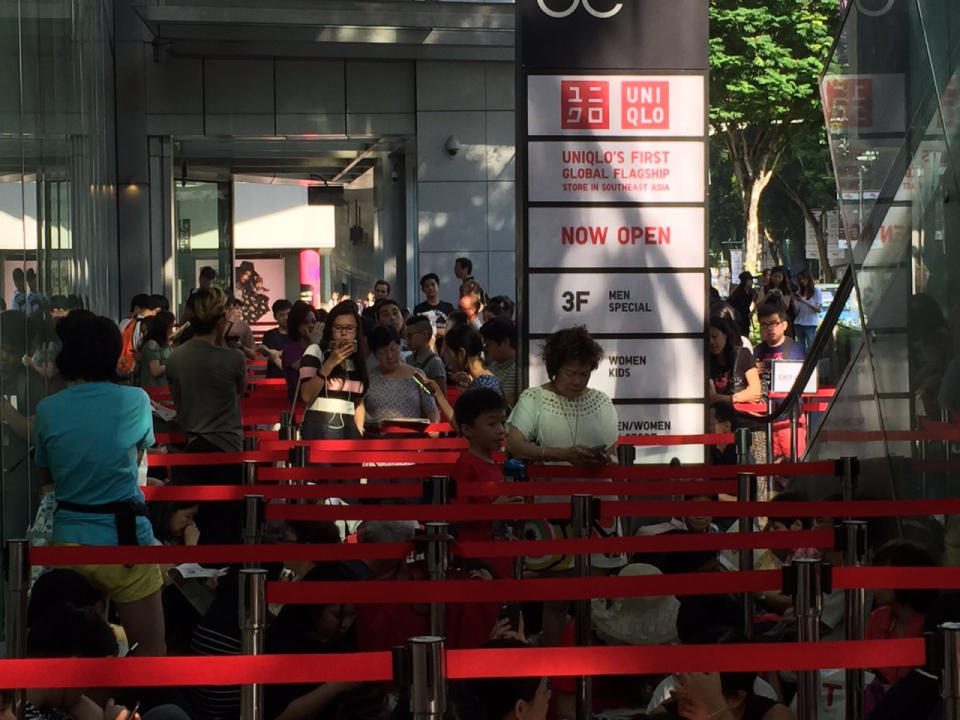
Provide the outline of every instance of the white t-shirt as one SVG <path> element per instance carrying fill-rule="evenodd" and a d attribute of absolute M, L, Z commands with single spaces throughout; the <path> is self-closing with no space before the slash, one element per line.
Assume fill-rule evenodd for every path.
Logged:
<path fill-rule="evenodd" d="M 794 301 L 793 305 L 796 311 L 796 316 L 794 321 L 795 325 L 810 326 L 814 327 L 818 325 L 819 320 L 818 315 L 807 303 L 820 307 L 822 307 L 822 293 L 820 289 L 815 287 L 811 298 L 807 299 L 802 296 L 798 293 L 794 295 Z"/>

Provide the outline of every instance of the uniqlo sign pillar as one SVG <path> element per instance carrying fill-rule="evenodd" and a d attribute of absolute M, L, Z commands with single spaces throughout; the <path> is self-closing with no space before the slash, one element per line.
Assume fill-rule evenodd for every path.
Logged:
<path fill-rule="evenodd" d="M 518 66 L 518 254 L 522 267 L 522 358 L 527 386 L 547 380 L 538 354 L 543 340 L 558 329 L 583 323 L 604 348 L 604 358 L 591 383 L 611 396 L 618 407 L 622 433 L 689 434 L 704 432 L 707 291 L 709 280 L 706 255 L 708 0 L 517 0 Z M 701 447 L 640 451 L 643 461 L 665 461 L 676 455 L 688 462 L 703 461 Z"/>

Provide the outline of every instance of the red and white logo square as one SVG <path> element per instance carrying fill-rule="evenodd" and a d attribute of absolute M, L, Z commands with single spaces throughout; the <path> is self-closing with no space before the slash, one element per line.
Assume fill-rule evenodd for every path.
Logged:
<path fill-rule="evenodd" d="M 668 81 L 623 81 L 622 86 L 621 108 L 622 114 L 622 128 L 634 130 L 665 130 L 670 128 L 670 89 Z"/>
<path fill-rule="evenodd" d="M 609 130 L 610 123 L 609 82 L 604 80 L 593 80 L 589 81 L 561 81 L 561 128 L 565 130 Z"/>

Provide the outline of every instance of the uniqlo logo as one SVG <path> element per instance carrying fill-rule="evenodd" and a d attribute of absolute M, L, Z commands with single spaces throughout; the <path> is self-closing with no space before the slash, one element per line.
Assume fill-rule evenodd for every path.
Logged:
<path fill-rule="evenodd" d="M 561 81 L 561 110 L 562 114 L 561 129 L 608 130 L 610 123 L 609 98 L 609 81 Z"/>
<path fill-rule="evenodd" d="M 670 120 L 669 105 L 669 81 L 624 81 L 622 85 L 621 109 L 622 113 L 622 128 L 639 130 L 648 129 L 669 129 Z"/>

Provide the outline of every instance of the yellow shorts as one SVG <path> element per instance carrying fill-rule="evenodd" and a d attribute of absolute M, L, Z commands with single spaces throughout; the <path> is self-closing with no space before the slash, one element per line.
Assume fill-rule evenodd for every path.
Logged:
<path fill-rule="evenodd" d="M 75 566 L 71 568 L 86 576 L 95 584 L 102 588 L 111 600 L 116 603 L 131 603 L 145 598 L 159 591 L 163 586 L 163 580 L 159 565 L 137 565 L 130 567 L 119 565 L 91 565 Z M 59 546 L 79 546 L 75 543 L 55 543 Z"/>

